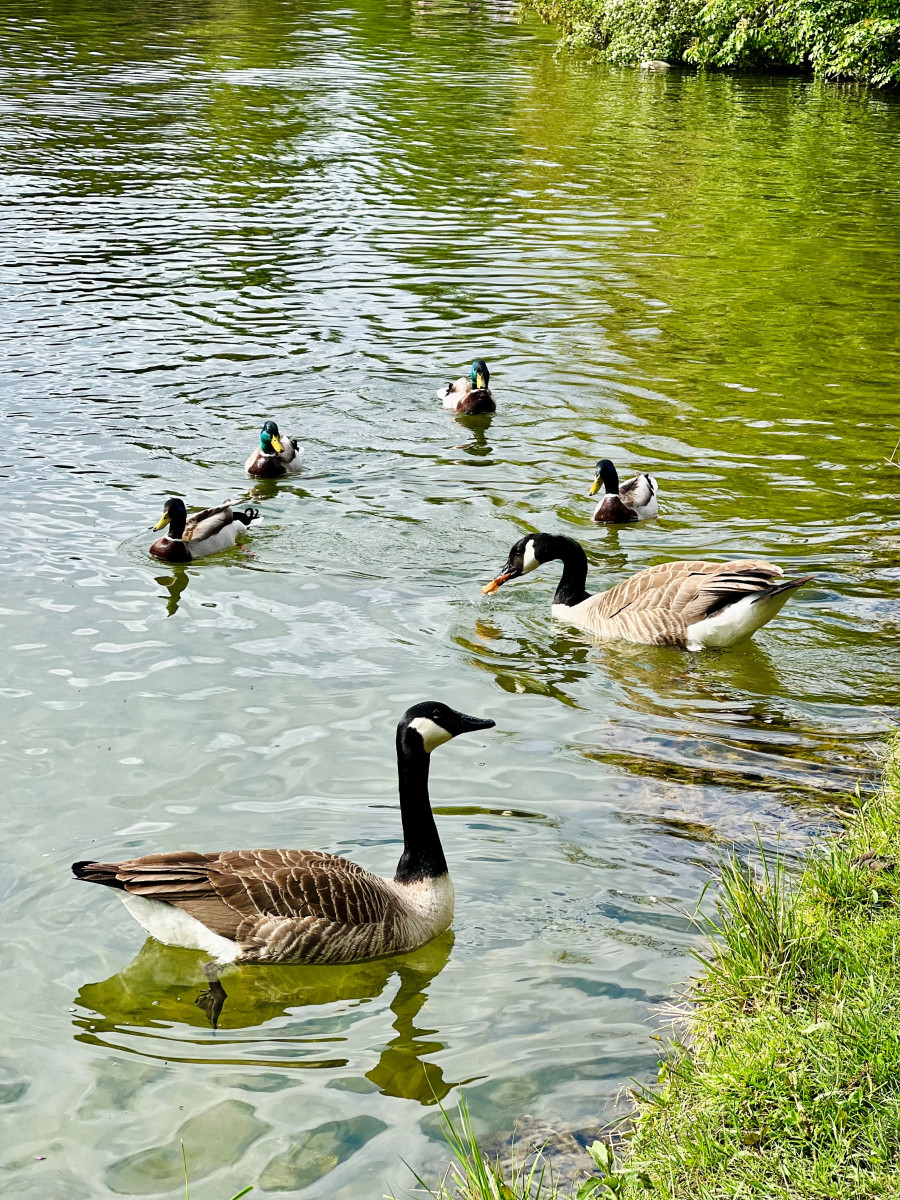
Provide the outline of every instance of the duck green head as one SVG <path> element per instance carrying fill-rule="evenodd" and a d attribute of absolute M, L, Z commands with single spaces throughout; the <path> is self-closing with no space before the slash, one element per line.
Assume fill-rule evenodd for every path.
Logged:
<path fill-rule="evenodd" d="M 482 359 L 475 359 L 472 364 L 470 376 L 470 381 L 475 389 L 486 389 L 489 383 L 490 375 L 486 362 Z"/>
<path fill-rule="evenodd" d="M 260 443 L 262 451 L 267 454 L 280 453 L 283 448 L 277 425 L 274 421 L 269 420 L 263 425 L 260 435 Z"/>
<path fill-rule="evenodd" d="M 617 494 L 619 489 L 619 480 L 615 465 L 608 459 L 601 459 L 596 466 L 596 474 L 588 494 L 592 496 L 598 492 L 602 485 L 605 489 L 606 494 Z"/>
<path fill-rule="evenodd" d="M 164 506 L 163 513 L 159 520 L 153 527 L 154 531 L 158 531 L 169 525 L 173 537 L 179 538 L 186 524 L 187 511 L 183 501 L 179 498 L 174 497 L 167 500 Z"/>

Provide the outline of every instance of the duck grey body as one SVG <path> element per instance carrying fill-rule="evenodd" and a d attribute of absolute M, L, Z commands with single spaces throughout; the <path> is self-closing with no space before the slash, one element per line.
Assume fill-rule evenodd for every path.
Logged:
<path fill-rule="evenodd" d="M 404 850 L 393 878 L 380 877 L 345 859 L 322 852 L 280 849 L 199 853 L 190 851 L 150 855 L 117 863 L 79 862 L 72 866 L 77 878 L 119 889 L 130 912 L 153 936 L 167 943 L 206 951 L 219 963 L 351 963 L 412 950 L 444 931 L 452 922 L 454 894 L 427 793 L 430 751 L 460 733 L 493 727 L 493 721 L 469 717 L 435 701 L 410 707 L 396 729 Z"/>

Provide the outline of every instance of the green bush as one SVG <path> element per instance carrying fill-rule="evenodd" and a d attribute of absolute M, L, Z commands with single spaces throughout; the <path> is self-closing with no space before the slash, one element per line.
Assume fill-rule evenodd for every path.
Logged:
<path fill-rule="evenodd" d="M 696 37 L 685 51 L 685 61 L 703 65 L 759 67 L 784 66 L 807 68 L 825 76 L 857 78 L 879 84 L 900 82 L 900 3 L 895 0 L 770 0 L 767 4 L 754 0 L 711 0 L 701 9 Z"/>
<path fill-rule="evenodd" d="M 608 62 L 628 64 L 654 59 L 712 67 L 752 69 L 792 68 L 812 71 L 824 77 L 857 79 L 878 85 L 900 84 L 900 0 L 707 0 L 564 0 L 525 0 L 543 19 L 561 25 L 571 43 L 594 46 Z"/>

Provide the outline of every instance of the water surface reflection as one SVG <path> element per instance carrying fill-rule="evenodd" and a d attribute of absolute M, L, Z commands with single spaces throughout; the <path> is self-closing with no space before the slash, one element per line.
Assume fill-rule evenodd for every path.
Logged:
<path fill-rule="evenodd" d="M 445 1049 L 443 1042 L 431 1039 L 437 1030 L 417 1027 L 415 1021 L 426 999 L 428 987 L 448 962 L 454 939 L 451 930 L 414 953 L 350 966 L 258 966 L 227 969 L 221 979 L 228 994 L 218 1018 L 218 1031 L 212 1031 L 197 998 L 206 983 L 202 968 L 205 958 L 198 952 L 164 946 L 150 937 L 130 965 L 104 981 L 82 986 L 74 1001 L 82 1012 L 74 1018 L 76 1040 L 158 1060 L 283 1069 L 323 1069 L 347 1067 L 350 1060 L 339 1053 L 347 1044 L 346 1029 L 355 1021 L 354 1010 L 380 996 L 393 981 L 397 986 L 390 1003 L 395 1036 L 383 1044 L 377 1063 L 364 1074 L 383 1094 L 433 1104 L 442 1099 L 457 1083 L 445 1082 L 441 1068 L 425 1059 Z M 277 1028 L 260 1037 L 229 1037 L 234 1031 L 252 1029 L 278 1021 Z"/>

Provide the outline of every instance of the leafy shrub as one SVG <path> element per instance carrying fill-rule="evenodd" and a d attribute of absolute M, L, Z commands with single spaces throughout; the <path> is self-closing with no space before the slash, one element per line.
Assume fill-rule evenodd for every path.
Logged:
<path fill-rule="evenodd" d="M 752 67 L 780 65 L 811 68 L 820 75 L 862 79 L 879 84 L 900 82 L 900 3 L 896 0 L 767 0 L 709 0 L 700 13 L 696 36 L 684 54 L 685 61 L 703 65 Z"/>
<path fill-rule="evenodd" d="M 594 46 L 607 61 L 629 65 L 653 58 L 702 66 L 754 69 L 790 68 L 808 70 L 829 78 L 850 78 L 881 85 L 900 84 L 900 0 L 652 0 L 524 0 L 544 19 L 562 26 L 570 43 Z"/>

